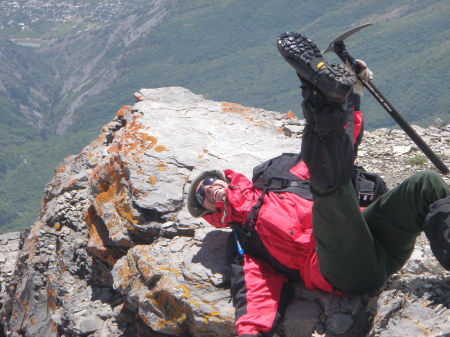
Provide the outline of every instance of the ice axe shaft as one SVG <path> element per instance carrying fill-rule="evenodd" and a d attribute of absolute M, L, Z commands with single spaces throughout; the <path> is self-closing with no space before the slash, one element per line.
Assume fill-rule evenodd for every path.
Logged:
<path fill-rule="evenodd" d="M 383 107 L 412 140 L 419 148 L 429 159 L 442 173 L 446 175 L 450 172 L 447 166 L 443 162 L 424 141 L 416 132 L 411 126 L 395 109 L 384 96 L 375 86 L 371 81 L 360 80 L 364 86 Z"/>
<path fill-rule="evenodd" d="M 371 81 L 366 81 L 360 78 L 363 85 L 383 107 L 411 139 L 436 167 L 445 175 L 449 174 L 449 169 L 443 162 L 414 130 L 411 126 L 397 111 Z M 372 24 L 365 24 L 352 29 L 333 40 L 324 52 L 324 53 L 333 50 L 344 63 L 348 61 L 354 68 L 357 66 L 354 58 L 350 56 L 348 52 L 345 48 L 340 47 L 339 51 L 334 48 L 335 42 L 342 41 L 349 36 L 362 29 L 371 25 Z"/>

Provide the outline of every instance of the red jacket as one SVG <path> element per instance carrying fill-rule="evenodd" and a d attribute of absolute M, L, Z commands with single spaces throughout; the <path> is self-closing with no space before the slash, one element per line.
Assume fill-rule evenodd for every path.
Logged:
<path fill-rule="evenodd" d="M 255 229 L 264 245 L 272 257 L 284 266 L 298 271 L 301 278 L 308 289 L 321 289 L 329 292 L 333 292 L 333 287 L 324 279 L 320 272 L 312 232 L 312 201 L 303 199 L 292 193 L 278 193 L 268 192 L 265 196 L 256 221 Z M 239 317 L 236 322 L 239 335 L 247 334 L 254 335 L 261 331 L 267 331 L 272 328 L 281 294 L 282 284 L 288 282 L 286 276 L 276 271 L 269 263 L 245 254 L 244 259 L 244 269 L 246 293 L 246 314 Z M 224 171 L 229 184 L 226 193 L 226 202 L 217 202 L 217 209 L 215 213 L 203 216 L 207 221 L 217 228 L 222 228 L 233 222 L 244 223 L 249 213 L 261 194 L 245 176 L 231 170 Z M 302 173 L 301 167 L 306 168 L 302 162 L 297 165 Z"/>
<path fill-rule="evenodd" d="M 261 241 L 271 257 L 283 266 L 292 270 L 298 271 L 299 276 L 307 289 L 319 289 L 334 293 L 332 285 L 327 282 L 320 272 L 317 256 L 315 250 L 315 243 L 312 233 L 312 208 L 313 202 L 302 198 L 293 193 L 280 193 L 268 192 L 265 196 L 256 221 L 255 229 Z M 270 262 L 244 253 L 244 263 L 242 267 L 242 281 L 234 280 L 243 289 L 235 290 L 233 298 L 236 310 L 236 325 L 239 336 L 260 336 L 258 332 L 267 332 L 273 328 L 279 311 L 278 307 L 281 300 L 284 286 L 288 281 L 288 277 L 274 268 Z M 203 215 L 204 219 L 217 228 L 222 228 L 228 226 L 232 223 L 245 223 L 249 213 L 261 194 L 261 190 L 255 189 L 251 181 L 241 174 L 230 170 L 224 170 L 229 185 L 226 191 L 226 201 L 216 202 L 217 210 L 212 214 Z M 305 164 L 301 161 L 290 172 L 304 179 L 308 179 L 309 175 Z M 360 136 L 362 125 L 362 117 L 360 112 L 355 112 L 354 141 Z M 232 281 L 232 294 L 233 296 L 233 279 Z"/>

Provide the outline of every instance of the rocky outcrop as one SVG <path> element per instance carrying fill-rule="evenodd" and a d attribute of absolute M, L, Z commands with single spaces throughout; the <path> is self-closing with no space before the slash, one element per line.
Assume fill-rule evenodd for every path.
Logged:
<path fill-rule="evenodd" d="M 19 249 L 19 241 L 20 233 L 14 232 L 0 235 L 0 309 L 3 304 L 3 295 L 5 295 L 5 291 L 9 286 L 9 282 L 14 269 Z"/>
<path fill-rule="evenodd" d="M 214 229 L 201 220 L 190 218 L 184 203 L 184 197 L 192 178 L 203 170 L 213 168 L 231 168 L 250 176 L 255 165 L 282 152 L 298 151 L 304 122 L 290 113 L 286 114 L 245 107 L 232 103 L 209 101 L 182 88 L 144 89 L 134 95 L 138 101 L 133 107 L 122 107 L 115 118 L 101 130 L 99 136 L 78 155 L 67 157 L 56 169 L 53 180 L 47 185 L 39 218 L 22 237 L 14 272 L 10 277 L 1 272 L 3 305 L 0 312 L 5 336 L 235 336 L 234 311 L 229 296 L 229 277 L 224 248 L 229 231 Z M 450 331 L 449 275 L 434 260 L 425 239 L 421 237 L 410 262 L 377 293 L 361 297 L 339 296 L 305 289 L 299 284 L 279 332 L 279 336 L 363 336 L 370 332 L 377 336 L 434 336 Z M 391 186 L 413 172 L 432 167 L 426 162 L 408 161 L 421 153 L 397 131 L 380 130 L 366 134 L 366 142 L 360 150 L 360 162 L 383 175 Z M 450 140 L 450 127 L 420 129 L 438 153 L 445 152 Z"/>

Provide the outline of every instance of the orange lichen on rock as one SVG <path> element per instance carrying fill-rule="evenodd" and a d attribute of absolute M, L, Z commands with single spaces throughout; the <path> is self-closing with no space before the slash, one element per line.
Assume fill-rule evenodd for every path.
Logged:
<path fill-rule="evenodd" d="M 154 147 L 158 141 L 157 138 L 154 137 L 144 133 L 140 133 L 141 139 L 142 144 L 148 149 L 150 149 Z"/>
<path fill-rule="evenodd" d="M 149 176 L 148 179 L 149 183 L 152 185 L 156 184 L 156 180 L 153 176 Z"/>
<path fill-rule="evenodd" d="M 113 145 L 111 146 L 107 149 L 108 153 L 117 154 L 118 154 L 120 149 L 119 145 Z"/>
<path fill-rule="evenodd" d="M 166 148 L 166 147 L 162 145 L 157 145 L 159 146 L 156 146 L 154 150 L 157 152 L 161 152 L 167 149 Z"/>
<path fill-rule="evenodd" d="M 120 218 L 125 219 L 127 220 L 129 224 L 139 224 L 139 223 L 138 219 L 134 216 L 133 211 L 128 201 L 129 201 L 128 195 L 122 192 L 114 199 L 114 206 L 118 214 L 119 214 Z"/>
<path fill-rule="evenodd" d="M 241 114 L 247 112 L 249 112 L 253 109 L 246 107 L 245 107 L 236 103 L 222 102 L 221 101 L 222 108 L 224 112 L 239 113 Z"/>
<path fill-rule="evenodd" d="M 119 257 L 115 251 L 106 247 L 105 248 L 105 243 L 108 239 L 108 231 L 105 226 L 101 218 L 97 214 L 94 207 L 90 206 L 87 211 L 85 215 L 85 220 L 89 230 L 88 242 L 88 246 L 87 248 L 89 252 L 108 264 L 108 265 L 113 266 L 116 262 Z"/>
<path fill-rule="evenodd" d="M 48 282 L 46 291 L 47 293 L 47 309 L 53 311 L 58 308 L 57 302 L 56 299 L 56 292 L 54 288 L 51 284 L 52 283 Z"/>
<path fill-rule="evenodd" d="M 288 111 L 287 114 L 287 118 L 292 119 L 298 118 L 297 117 L 294 112 L 290 111 Z"/>
<path fill-rule="evenodd" d="M 57 172 L 57 174 L 65 172 L 66 168 L 66 166 L 64 165 L 58 165 L 55 171 L 56 174 Z"/>
<path fill-rule="evenodd" d="M 73 184 L 79 180 L 76 178 L 69 180 L 66 184 L 65 186 L 66 190 L 68 188 Z"/>
<path fill-rule="evenodd" d="M 144 125 L 136 121 L 137 118 L 135 116 L 132 121 L 128 123 L 127 128 L 128 131 L 133 132 L 137 132 L 144 127 Z"/>
<path fill-rule="evenodd" d="M 120 166 L 117 162 L 118 158 L 115 156 L 110 158 L 110 162 L 107 164 L 95 167 L 92 172 L 90 178 L 92 183 L 95 187 L 94 197 L 97 202 L 101 204 L 106 203 L 112 200 L 114 196 L 121 191 L 122 187 L 120 182 L 123 177 L 123 172 Z"/>
<path fill-rule="evenodd" d="M 121 150 L 129 153 L 132 152 L 135 154 L 139 154 L 151 149 L 156 146 L 154 151 L 160 152 L 165 150 L 167 148 L 162 145 L 155 146 L 159 140 L 155 137 L 150 135 L 140 130 L 144 128 L 144 125 L 133 120 L 127 127 L 127 129 L 122 136 L 121 141 Z"/>
<path fill-rule="evenodd" d="M 118 271 L 118 275 L 120 279 L 121 287 L 123 288 L 127 288 L 130 286 L 135 275 L 135 271 L 134 268 L 130 268 L 129 264 L 125 265 L 127 266 L 122 265 L 119 269 Z"/>
<path fill-rule="evenodd" d="M 278 135 L 279 134 L 283 134 L 283 129 L 279 128 L 277 130 Z"/>
<path fill-rule="evenodd" d="M 164 163 L 160 162 L 156 164 L 157 169 L 162 172 L 166 171 L 167 169 L 167 165 Z"/>
<path fill-rule="evenodd" d="M 122 117 L 126 114 L 125 113 L 130 111 L 131 109 L 131 107 L 127 105 L 122 106 L 119 110 L 118 109 L 117 116 Z"/>
<path fill-rule="evenodd" d="M 135 94 L 133 95 L 137 102 L 141 101 L 145 98 L 144 97 L 143 95 Z"/>

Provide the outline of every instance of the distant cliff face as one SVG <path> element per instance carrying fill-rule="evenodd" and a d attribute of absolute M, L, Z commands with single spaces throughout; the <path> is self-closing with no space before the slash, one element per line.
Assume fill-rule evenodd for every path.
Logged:
<path fill-rule="evenodd" d="M 56 169 L 53 179 L 46 187 L 39 218 L 23 236 L 14 272 L 11 276 L 1 271 L 3 305 L 0 314 L 4 334 L 8 336 L 234 336 L 234 310 L 230 301 L 228 286 L 229 276 L 224 249 L 228 231 L 214 229 L 201 220 L 191 218 L 185 207 L 185 194 L 192 178 L 205 169 L 230 168 L 250 176 L 254 165 L 281 153 L 298 151 L 304 122 L 292 115 L 245 107 L 232 103 L 209 101 L 180 87 L 144 89 L 134 95 L 138 100 L 135 105 L 122 107 L 114 120 L 101 129 L 99 137 L 77 155 L 67 157 Z M 424 330 L 434 335 L 450 330 L 448 319 L 450 302 L 448 276 L 433 258 L 425 240 L 421 238 L 409 264 L 387 284 L 381 293 L 362 297 L 344 297 L 306 290 L 298 284 L 295 298 L 288 308 L 283 326 L 285 337 L 320 335 L 337 336 L 364 336 L 369 330 L 381 336 L 396 335 L 421 335 Z M 366 135 L 368 142 L 361 146 L 360 161 L 385 176 L 391 186 L 414 171 L 431 167 L 426 163 L 407 166 L 406 160 L 419 152 L 397 131 L 380 130 Z M 420 129 L 437 152 L 446 151 L 450 137 L 450 127 Z"/>

